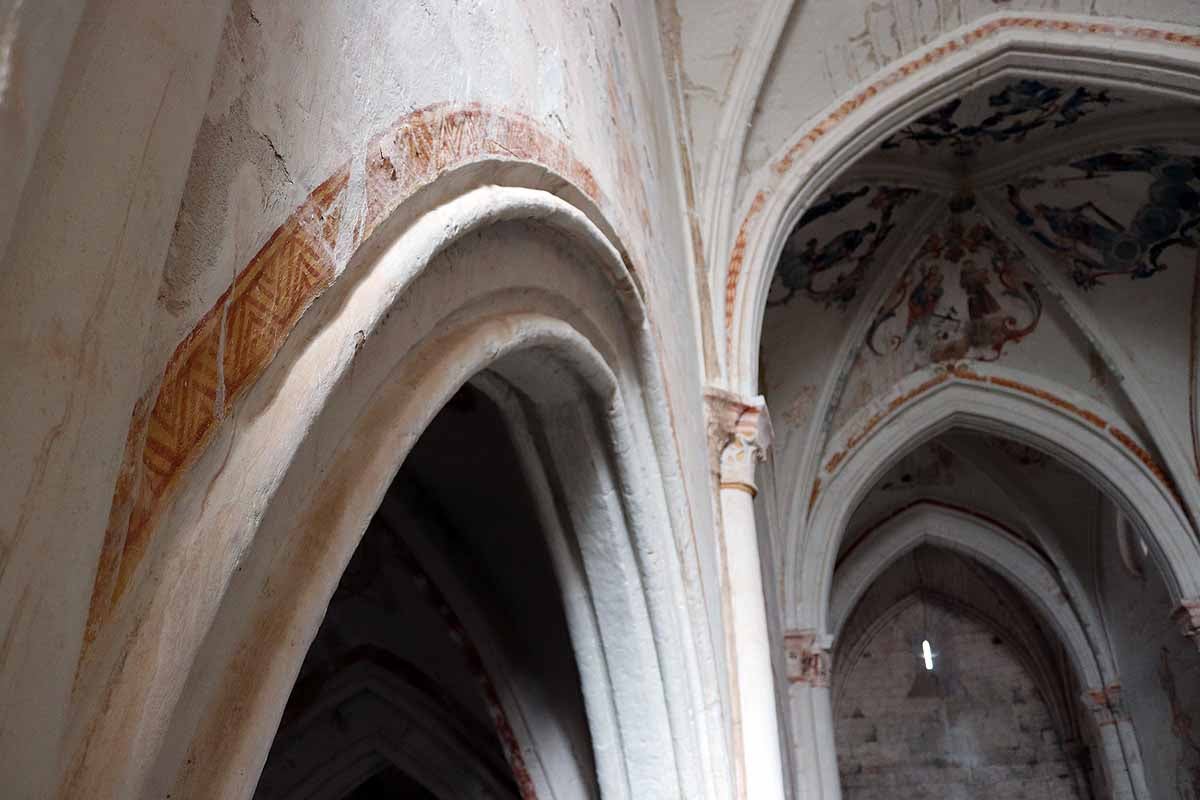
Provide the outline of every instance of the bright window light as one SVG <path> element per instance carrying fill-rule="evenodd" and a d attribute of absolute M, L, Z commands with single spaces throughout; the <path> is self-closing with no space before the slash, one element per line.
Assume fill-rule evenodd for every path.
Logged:
<path fill-rule="evenodd" d="M 922 645 L 922 655 L 925 667 L 927 671 L 932 671 L 933 667 L 933 655 L 930 644 L 928 640 L 923 640 Z"/>

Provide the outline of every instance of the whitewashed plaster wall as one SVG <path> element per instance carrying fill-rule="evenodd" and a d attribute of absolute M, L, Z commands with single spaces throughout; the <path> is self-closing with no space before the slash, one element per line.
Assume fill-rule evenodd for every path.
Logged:
<path fill-rule="evenodd" d="M 62 28 L 47 31 L 40 23 L 17 29 L 12 52 L 19 58 L 38 50 L 26 63 L 41 76 L 24 99 L 35 116 L 50 112 L 28 172 L 0 273 L 2 303 L 0 381 L 6 388 L 0 403 L 0 446 L 6 454 L 6 480 L 0 482 L 3 565 L 0 580 L 0 626 L 7 644 L 0 658 L 0 747 L 4 786 L 15 797 L 51 797 L 90 592 L 131 411 L 141 391 L 145 335 L 154 318 L 155 299 L 195 135 L 204 110 L 225 4 L 119 0 L 61 6 Z M 70 43 L 55 89 L 53 60 Z M 28 2 L 35 19 L 56 7 Z M 71 16 L 80 19 L 73 40 Z"/>
<path fill-rule="evenodd" d="M 709 243 L 714 232 L 705 211 L 719 199 L 713 194 L 722 192 L 721 185 L 713 183 L 722 154 L 737 149 L 730 136 L 739 132 L 729 130 L 729 121 L 743 112 L 737 101 L 747 99 L 742 85 L 768 64 L 771 56 L 769 49 L 761 46 L 759 28 L 770 15 L 764 9 L 779 5 L 778 0 L 666 0 L 659 4 L 665 55 L 680 99 L 681 145 L 687 153 L 693 190 L 693 202 L 701 219 L 698 225 L 704 243 Z"/>
<path fill-rule="evenodd" d="M 30 97 L 30 131 L 52 106 L 45 135 L 29 173 L 4 264 L 1 339 L 11 344 L 2 367 L 5 392 L 0 437 L 14 480 L 5 482 L 0 603 L 6 645 L 0 657 L 0 693 L 5 702 L 0 741 L 5 782 L 17 796 L 46 796 L 54 780 L 96 564 L 135 402 L 154 387 L 173 350 L 268 238 L 315 186 L 346 164 L 360 204 L 366 144 L 385 127 L 424 105 L 450 103 L 521 115 L 564 145 L 594 178 L 602 213 L 645 293 L 669 412 L 684 496 L 673 498 L 676 517 L 690 521 L 686 548 L 700 563 L 700 573 L 684 576 L 710 625 L 713 641 L 721 641 L 711 503 L 700 397 L 702 383 L 695 281 L 679 261 L 686 252 L 674 133 L 667 115 L 656 18 L 646 3 L 585 5 L 534 2 L 422 3 L 208 3 L 117 1 L 86 6 L 56 94 L 52 82 L 53 46 Z M 361 207 L 349 207 L 337 246 L 336 267 L 344 267 Z M 25 53 L 44 26 L 41 12 L 17 32 L 15 53 Z M 69 38 L 72 7 L 64 6 L 54 48 Z"/>
<path fill-rule="evenodd" d="M 718 123 L 731 97 L 735 71 L 746 61 L 759 54 L 746 52 L 747 45 L 752 41 L 754 26 L 767 3 L 757 0 L 746 2 L 731 2 L 727 0 L 675 0 L 664 4 L 672 8 L 679 21 L 679 55 L 682 60 L 683 95 L 685 99 L 690 139 L 696 169 L 695 177 L 701 184 L 706 177 Z"/>
<path fill-rule="evenodd" d="M 670 116 L 660 112 L 663 92 L 655 15 L 644 3 L 567 4 L 520 1 L 446 6 L 400 2 L 339 5 L 235 3 L 222 40 L 222 50 L 164 278 L 152 363 L 159 364 L 271 232 L 317 184 L 349 160 L 353 184 L 365 168 L 367 142 L 406 114 L 431 104 L 479 105 L 483 110 L 522 113 L 559 140 L 592 173 L 606 202 L 601 204 L 645 289 L 668 391 L 678 447 L 699 532 L 711 529 L 702 436 L 701 408 L 695 401 L 702 383 L 695 281 L 683 262 L 685 234 Z M 697 542 L 707 584 L 716 585 L 710 546 Z"/>
<path fill-rule="evenodd" d="M 5 176 L 7 187 L 0 200 L 0 258 L 5 252 L 24 186 L 52 111 L 52 105 L 84 4 L 81 0 L 54 0 L 34 3 L 23 0 L 6 0 L 0 6 L 0 173 Z"/>

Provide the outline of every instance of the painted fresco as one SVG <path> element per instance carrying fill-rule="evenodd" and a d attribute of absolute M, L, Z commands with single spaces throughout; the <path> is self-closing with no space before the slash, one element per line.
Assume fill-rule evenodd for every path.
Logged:
<path fill-rule="evenodd" d="M 878 258 L 879 249 L 894 231 L 899 210 L 921 193 L 915 188 L 888 186 L 852 185 L 837 188 L 805 212 L 787 240 L 778 264 L 767 306 L 786 305 L 799 294 L 828 308 L 845 308 L 856 296 Z M 954 99 L 889 136 L 881 145 L 878 154 L 885 157 L 934 156 L 949 169 L 958 161 L 978 156 L 986 148 L 1004 144 L 1019 145 L 1035 134 L 1043 136 L 1124 101 L 1111 95 L 1108 89 L 1058 85 L 1026 79 L 997 84 Z"/>
<path fill-rule="evenodd" d="M 913 356 L 917 366 L 969 358 L 990 362 L 999 358 L 1007 345 L 1025 338 L 1036 329 L 1042 314 L 1042 303 L 1032 279 L 1023 266 L 1018 252 L 1000 238 L 985 222 L 971 215 L 955 215 L 942 227 L 931 233 L 875 317 L 866 339 L 869 351 L 879 357 L 905 350 Z"/>
<path fill-rule="evenodd" d="M 1031 175 L 1007 187 L 1008 200 L 1016 220 L 1062 264 L 1078 287 L 1091 289 L 1109 282 L 1113 278 L 1146 279 L 1168 268 L 1171 256 L 1181 251 L 1195 251 L 1200 243 L 1200 157 L 1153 145 L 1105 152 Z"/>
<path fill-rule="evenodd" d="M 882 150 L 895 150 L 914 143 L 920 150 L 946 148 L 959 157 L 972 157 L 986 146 L 1003 143 L 1022 143 L 1032 132 L 1067 127 L 1119 100 L 1112 98 L 1107 90 L 1093 90 L 1082 86 L 1069 88 L 1048 84 L 1037 80 L 1027 79 L 1010 83 L 987 95 L 986 107 L 978 108 L 958 97 L 914 121 L 886 139 L 881 146 Z"/>
<path fill-rule="evenodd" d="M 806 210 L 786 243 L 777 270 L 768 306 L 785 305 L 799 294 L 825 306 L 843 308 L 854 299 L 876 262 L 879 249 L 896 227 L 895 217 L 899 209 L 920 193 L 916 189 L 901 187 L 864 185 L 850 190 L 834 192 Z"/>

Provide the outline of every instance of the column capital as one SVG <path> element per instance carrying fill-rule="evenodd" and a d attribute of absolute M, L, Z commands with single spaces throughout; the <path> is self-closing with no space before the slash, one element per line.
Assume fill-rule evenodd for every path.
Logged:
<path fill-rule="evenodd" d="M 1104 687 L 1087 689 L 1080 695 L 1084 706 L 1092 715 L 1098 726 L 1114 725 L 1126 717 L 1122 701 L 1122 690 L 1119 682 Z"/>
<path fill-rule="evenodd" d="M 1173 613 L 1172 618 L 1180 627 L 1183 635 L 1192 639 L 1200 649 L 1200 599 L 1185 600 Z"/>
<path fill-rule="evenodd" d="M 764 397 L 747 398 L 717 388 L 708 388 L 705 393 L 705 401 L 710 451 L 717 456 L 719 481 L 722 488 L 740 489 L 754 495 L 757 491 L 754 475 L 757 462 L 763 460 L 773 438 L 773 433 Z"/>
<path fill-rule="evenodd" d="M 827 637 L 820 637 L 812 630 L 805 631 L 788 631 L 784 637 L 787 680 L 789 684 L 817 687 L 829 687 L 832 674 L 832 663 L 831 640 Z"/>

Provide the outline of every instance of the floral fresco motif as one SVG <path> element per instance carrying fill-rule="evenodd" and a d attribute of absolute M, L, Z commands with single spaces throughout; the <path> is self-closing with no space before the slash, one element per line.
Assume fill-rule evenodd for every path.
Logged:
<path fill-rule="evenodd" d="M 1102 284 L 1109 276 L 1124 275 L 1134 279 L 1147 278 L 1167 268 L 1164 257 L 1175 248 L 1196 249 L 1200 243 L 1200 157 L 1178 154 L 1156 146 L 1105 153 L 1068 163 L 1069 174 L 1050 178 L 1034 174 L 1008 187 L 1008 197 L 1018 223 L 1029 229 L 1032 236 L 1064 260 L 1076 285 L 1086 289 Z M 1066 206 L 1028 200 L 1028 195 L 1042 188 L 1061 189 L 1074 182 L 1127 180 L 1132 177 L 1140 179 L 1136 185 L 1112 186 L 1108 192 L 1088 192 L 1092 198 L 1136 196 L 1136 208 L 1124 215 L 1104 207 L 1105 200 L 1090 200 L 1076 205 Z"/>
<path fill-rule="evenodd" d="M 961 216 L 955 215 L 943 230 L 935 231 L 928 238 L 876 316 L 866 339 L 870 351 L 880 356 L 898 351 L 907 345 L 915 349 L 923 361 L 944 362 L 967 358 L 988 361 L 998 360 L 1008 342 L 1019 341 L 1037 329 L 1043 306 L 1035 287 L 1019 263 L 1018 253 L 979 220 L 967 224 Z"/>
<path fill-rule="evenodd" d="M 922 148 L 948 146 L 957 156 L 970 157 L 987 144 L 1022 141 L 1030 132 L 1049 126 L 1060 128 L 1073 124 L 1094 111 L 1120 101 L 1110 97 L 1107 90 L 1093 91 L 1082 86 L 1070 90 L 1046 84 L 1036 80 L 1026 79 L 1009 85 L 988 97 L 988 115 L 977 122 L 965 123 L 957 119 L 963 104 L 963 98 L 957 98 L 912 122 L 884 141 L 880 147 L 885 150 L 898 148 L 908 141 Z"/>
<path fill-rule="evenodd" d="M 798 293 L 824 305 L 844 307 L 854 298 L 874 262 L 878 250 L 895 227 L 894 217 L 898 209 L 919 193 L 911 188 L 863 186 L 855 190 L 835 192 L 807 210 L 788 239 L 777 268 L 776 282 L 784 291 L 782 296 L 769 299 L 768 306 L 787 304 Z M 844 227 L 825 239 L 810 228 L 824 218 L 827 223 L 846 208 L 864 223 L 860 225 Z"/>

